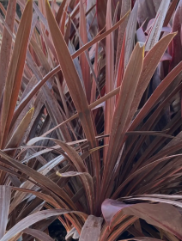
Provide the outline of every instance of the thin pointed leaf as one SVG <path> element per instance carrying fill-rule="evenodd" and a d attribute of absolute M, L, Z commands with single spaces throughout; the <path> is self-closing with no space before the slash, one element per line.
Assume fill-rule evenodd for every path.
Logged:
<path fill-rule="evenodd" d="M 147 237 L 135 237 L 137 238 L 127 239 L 123 239 L 118 241 L 133 241 L 131 240 L 140 241 L 162 241 L 162 239 L 159 239 Z"/>
<path fill-rule="evenodd" d="M 7 186 L 0 186 L 0 237 L 1 239 L 4 235 L 6 231 L 6 227 L 8 222 L 8 218 L 9 208 L 11 196 L 11 188 Z"/>
<path fill-rule="evenodd" d="M 96 147 L 97 145 L 95 137 L 95 130 L 91 116 L 91 113 L 89 109 L 88 104 L 82 85 L 70 54 L 67 46 L 51 11 L 48 0 L 46 2 L 46 12 L 51 34 L 58 57 L 61 68 L 72 98 L 80 119 L 85 134 L 92 148 Z M 93 152 L 93 160 L 94 164 L 91 165 L 91 171 L 96 177 L 97 183 L 96 187 L 98 188 L 100 181 L 100 165 L 98 152 Z"/>
<path fill-rule="evenodd" d="M 63 155 L 59 156 L 50 161 L 37 170 L 37 172 L 45 176 L 48 172 L 49 172 L 59 164 L 63 161 L 64 161 L 64 157 L 62 156 Z M 14 194 L 14 198 L 12 202 L 11 201 L 10 212 L 12 212 L 15 208 L 15 207 L 21 203 L 21 202 L 26 199 L 24 198 L 28 195 L 25 193 L 21 193 L 17 192 Z M 35 186 L 35 184 L 29 181 L 25 181 L 25 182 L 21 184 L 21 189 L 28 189 L 30 190 L 34 188 Z"/>
<path fill-rule="evenodd" d="M 37 141 L 44 140 L 51 140 L 53 141 L 61 147 L 68 155 L 68 156 L 73 163 L 76 168 L 79 172 L 84 172 L 86 171 L 86 167 L 85 167 L 81 158 L 77 152 L 70 146 L 66 143 L 56 139 L 45 137 L 37 137 L 39 138 L 34 138 L 27 143 L 29 145 L 31 145 L 37 142 Z"/>
<path fill-rule="evenodd" d="M 156 18 L 151 31 L 146 44 L 146 51 L 148 51 L 153 48 L 154 45 L 158 42 L 161 32 L 164 22 L 168 9 L 170 2 L 170 0 L 162 0 L 156 16 Z"/>
<path fill-rule="evenodd" d="M 62 209 L 57 209 L 53 210 L 47 210 L 39 211 L 30 215 L 23 219 L 11 228 L 0 240 L 1 241 L 5 241 L 9 240 L 14 237 L 20 233 L 25 229 L 29 227 L 33 224 L 37 223 L 37 222 L 50 217 L 67 214 L 69 213 L 73 213 L 77 214 L 81 216 L 81 213 L 79 212 L 73 212 L 66 210 Z"/>
<path fill-rule="evenodd" d="M 148 223 L 157 227 L 165 230 L 170 233 L 175 235 L 176 236 L 180 239 L 182 238 L 182 231 L 181 227 L 182 223 L 182 216 L 176 208 L 171 205 L 167 204 L 150 204 L 146 203 L 132 204 L 125 204 L 118 201 L 111 200 L 107 199 L 107 201 L 106 199 L 102 205 L 102 207 L 103 215 L 106 216 L 109 221 L 112 222 L 112 218 L 114 221 L 114 216 L 118 213 L 128 215 L 132 215 L 136 217 L 144 219 Z M 173 215 L 173 219 L 171 219 L 171 215 Z"/>
<path fill-rule="evenodd" d="M 81 179 L 83 183 L 85 190 L 85 192 L 87 196 L 87 200 L 89 204 L 90 213 L 92 214 L 93 212 L 93 208 L 94 192 L 94 186 L 93 179 L 89 173 L 85 172 L 77 172 L 69 171 L 71 172 L 62 173 L 56 172 L 57 175 L 61 177 L 69 177 L 80 176 Z"/>
<path fill-rule="evenodd" d="M 50 29 L 53 40 L 58 56 L 61 68 L 63 72 L 63 74 L 65 78 L 71 95 L 79 115 L 82 122 L 83 127 L 85 131 L 86 137 L 90 140 L 93 147 L 96 145 L 94 136 L 93 135 L 94 132 L 93 127 L 93 123 L 91 119 L 90 113 L 88 111 L 88 105 L 85 94 L 83 89 L 79 78 L 75 68 L 69 52 L 65 42 L 61 33 L 57 25 L 53 15 L 50 8 L 48 1 L 46 1 L 46 10 L 48 22 L 50 26 Z M 72 81 L 74 78 L 74 82 Z"/>
<path fill-rule="evenodd" d="M 83 52 L 80 56 L 80 64 L 82 71 L 83 80 L 85 85 L 86 95 L 88 103 L 90 103 L 91 91 L 91 85 L 90 70 L 89 63 L 88 65 L 87 59 L 85 54 L 88 54 L 88 52 L 84 53 Z M 79 30 L 81 39 L 82 40 L 80 44 L 81 47 L 82 45 L 82 41 L 84 45 L 85 44 L 88 42 L 87 35 L 87 24 L 85 15 L 84 11 L 83 0 L 80 0 L 80 26 Z"/>
<path fill-rule="evenodd" d="M 171 4 L 166 15 L 165 20 L 163 25 L 164 27 L 167 26 L 170 21 L 173 14 L 179 1 L 180 0 L 173 0 L 171 3 Z"/>
<path fill-rule="evenodd" d="M 133 101 L 131 108 L 131 110 L 129 118 L 131 121 L 131 119 L 135 113 L 138 107 L 142 97 L 154 73 L 160 60 L 164 53 L 167 47 L 172 40 L 176 34 L 174 33 L 170 34 L 169 34 L 160 40 L 148 53 L 144 59 L 143 69 L 140 77 L 135 95 Z"/>
<path fill-rule="evenodd" d="M 124 68 L 126 68 L 130 58 L 131 54 L 133 50 L 136 30 L 137 22 L 138 5 L 138 1 L 136 1 L 134 7 L 131 12 L 128 22 L 126 30 L 125 45 L 125 53 L 124 64 Z"/>
<path fill-rule="evenodd" d="M 172 52 L 171 54 L 173 58 L 171 65 L 171 68 L 174 68 L 176 64 L 177 64 L 181 61 L 182 51 L 181 38 L 180 34 L 182 23 L 182 14 L 181 16 L 182 8 L 182 0 L 180 0 L 177 7 L 175 12 L 174 15 L 174 19 L 172 25 L 172 30 L 173 32 L 177 32 L 177 34 L 173 40 L 172 43 Z"/>
<path fill-rule="evenodd" d="M 1 157 L 5 159 L 11 165 L 16 168 L 17 168 L 29 176 L 33 179 L 38 183 L 39 183 L 43 186 L 47 187 L 51 192 L 53 192 L 62 198 L 65 202 L 64 202 L 60 200 L 63 206 L 63 207 L 67 207 L 69 205 L 73 208 L 74 208 L 74 204 L 64 190 L 59 187 L 58 185 L 48 178 L 42 175 L 36 171 L 13 159 L 0 150 L 0 153 Z"/>
<path fill-rule="evenodd" d="M 163 229 L 172 234 L 176 236 L 180 239 L 182 238 L 182 231 L 180 227 L 181 227 L 182 223 L 182 217 L 181 215 L 176 208 L 171 205 L 165 204 L 151 204 L 144 203 L 140 204 L 137 204 L 128 208 L 127 210 L 127 207 L 124 211 L 125 214 L 132 215 L 136 216 L 143 219 L 150 224 Z M 171 221 L 171 214 L 173 215 L 173 219 Z"/>
<path fill-rule="evenodd" d="M 106 82 L 105 84 L 106 94 L 114 89 L 114 37 L 112 32 L 111 34 L 106 37 Z M 105 122 L 105 133 L 110 133 L 111 129 L 112 122 L 112 118 L 114 110 L 115 102 L 114 98 L 110 98 L 106 103 L 105 112 L 105 118 L 104 116 Z M 106 22 L 106 30 L 110 29 L 112 26 L 112 14 L 111 8 L 112 2 L 113 1 L 109 0 L 107 2 Z M 107 147 L 104 151 L 104 156 L 108 155 L 107 154 Z M 108 144 L 108 140 L 106 138 L 106 144 Z"/>
<path fill-rule="evenodd" d="M 119 153 L 118 152 L 118 151 L 120 147 L 121 140 L 124 136 L 124 133 L 126 130 L 128 123 L 126 122 L 128 118 L 130 111 L 130 110 L 137 86 L 141 73 L 143 65 L 144 53 L 144 46 L 139 46 L 141 45 L 137 44 L 133 52 L 128 65 L 125 72 L 121 86 L 116 108 L 114 114 L 113 119 L 110 139 L 108 152 L 107 159 L 107 166 L 110 168 L 105 169 L 104 176 L 105 178 L 103 184 L 104 188 L 105 186 L 105 180 L 109 181 L 108 174 L 113 168 L 115 162 Z M 112 161 L 112 166 L 110 166 Z"/>
<path fill-rule="evenodd" d="M 28 228 L 27 228 L 22 232 L 32 236 L 33 237 L 39 240 L 50 241 L 54 241 L 52 238 L 45 233 L 39 230 L 32 229 Z"/>
<path fill-rule="evenodd" d="M 161 97 L 162 93 L 164 93 L 164 92 L 174 80 L 179 74 L 182 70 L 182 62 L 180 62 L 165 78 L 161 83 L 156 89 L 154 92 L 145 104 L 137 115 L 135 119 L 131 125 L 130 128 L 130 130 L 134 130 L 140 122 L 140 121 L 144 119 L 144 118 L 149 112 L 158 102 Z"/>
<path fill-rule="evenodd" d="M 2 40 L 0 58 L 0 87 L 1 85 L 0 92 L 0 100 L 2 95 L 8 71 L 8 68 L 10 60 L 11 50 L 12 38 L 8 31 L 7 30 L 5 26 L 4 28 Z M 7 12 L 5 21 L 10 30 L 13 32 L 14 22 L 16 10 L 16 0 L 12 0 L 11 3 L 11 5 L 9 1 Z"/>
<path fill-rule="evenodd" d="M 18 116 L 27 104 L 39 90 L 45 83 L 45 82 L 51 78 L 60 71 L 61 68 L 60 65 L 58 65 L 46 75 L 44 77 L 41 81 L 37 83 L 30 93 L 23 99 L 17 108 L 14 115 L 12 123 L 13 122 L 15 122 Z M 74 53 L 72 56 L 73 59 L 77 57 L 86 50 L 94 44 L 100 41 L 106 37 L 109 34 L 119 27 L 119 25 L 126 19 L 130 12 L 127 12 L 112 28 L 102 34 L 101 34 L 97 36 L 91 41 L 86 44 Z"/>
<path fill-rule="evenodd" d="M 122 48 L 122 45 L 124 41 L 124 37 L 126 28 L 128 21 L 129 17 L 128 16 L 125 20 L 120 26 L 118 30 L 117 48 L 116 61 L 116 68 L 118 68 L 118 65 L 119 61 Z M 121 11 L 121 17 L 129 11 L 131 10 L 131 1 L 124 1 L 122 2 Z"/>
<path fill-rule="evenodd" d="M 30 123 L 33 116 L 34 110 L 34 108 L 33 108 L 29 110 L 17 128 L 8 142 L 6 146 L 6 148 L 14 148 L 18 146 L 18 145 L 21 141 L 25 132 L 27 129 Z"/>
<path fill-rule="evenodd" d="M 12 190 L 15 190 L 21 192 L 19 193 L 23 192 L 27 193 L 31 194 L 30 193 L 36 196 L 42 200 L 52 205 L 55 208 L 59 208 L 57 209 L 61 208 L 59 204 L 58 204 L 54 198 L 46 194 L 39 192 L 27 189 L 14 187 L 11 187 Z M 11 210 L 11 206 L 10 204 L 10 208 Z"/>
<path fill-rule="evenodd" d="M 64 9 L 66 2 L 66 0 L 63 0 L 60 6 L 56 16 L 56 20 L 58 24 L 58 26 L 61 20 L 61 18 L 63 14 Z"/>
<path fill-rule="evenodd" d="M 97 15 L 98 25 L 100 30 L 103 29 L 104 25 L 105 27 L 106 13 L 107 5 L 107 1 L 103 0 L 105 1 L 101 0 L 97 0 L 96 3 L 96 7 Z"/>
<path fill-rule="evenodd" d="M 32 0 L 29 0 L 26 6 L 22 16 L 15 42 L 14 49 L 10 65 L 6 83 L 5 86 L 5 90 L 4 94 L 2 110 L 1 119 L 1 132 L 0 139 L 1 145 L 3 145 L 5 141 L 4 136 L 6 137 L 8 133 L 12 119 L 18 96 L 21 84 L 21 80 L 23 72 L 26 57 L 26 53 L 29 37 L 31 27 L 32 15 Z"/>

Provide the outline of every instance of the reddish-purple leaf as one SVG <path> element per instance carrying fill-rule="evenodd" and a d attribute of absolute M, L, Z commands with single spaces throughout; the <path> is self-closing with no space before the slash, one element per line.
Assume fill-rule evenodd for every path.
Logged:
<path fill-rule="evenodd" d="M 7 186 L 0 186 L 0 240 L 3 237 L 6 231 L 6 227 L 8 222 L 8 218 L 9 208 L 11 196 L 11 188 Z"/>
<path fill-rule="evenodd" d="M 103 188 L 107 190 L 106 181 L 108 184 L 110 174 L 113 169 L 120 150 L 119 149 L 121 144 L 121 140 L 124 138 L 124 134 L 127 128 L 128 123 L 127 122 L 128 117 L 130 113 L 130 111 L 135 93 L 143 66 L 144 52 L 144 46 L 139 46 L 141 45 L 137 44 L 132 54 L 125 72 L 120 89 L 120 91 L 112 122 L 112 126 L 107 157 L 107 167 L 105 167 L 104 172 Z"/>
<path fill-rule="evenodd" d="M 118 66 L 120 56 L 125 34 L 126 28 L 128 21 L 129 17 L 128 16 L 125 20 L 120 26 L 118 30 L 117 48 L 116 61 L 116 68 L 117 70 Z M 120 17 L 124 16 L 128 11 L 131 11 L 131 1 L 122 1 L 121 12 Z"/>
<path fill-rule="evenodd" d="M 90 70 L 89 63 L 88 65 L 87 59 L 85 54 L 88 54 L 88 51 L 85 51 L 87 52 L 81 54 L 80 57 L 80 65 L 82 70 L 82 74 L 85 87 L 86 93 L 86 95 L 88 103 L 90 103 L 91 91 L 91 85 Z M 87 35 L 87 24 L 84 9 L 83 0 L 80 0 L 80 27 L 79 29 L 81 40 L 80 46 L 82 46 L 82 44 L 86 44 L 88 42 Z"/>
<path fill-rule="evenodd" d="M 130 115 L 128 121 L 131 121 L 131 119 L 135 113 L 137 109 L 143 95 L 155 71 L 157 66 L 167 47 L 176 34 L 174 33 L 170 34 L 169 34 L 161 39 L 148 53 L 144 59 L 143 69 L 140 77 L 135 95 L 131 108 Z"/>
<path fill-rule="evenodd" d="M 24 173 L 29 176 L 37 182 L 41 184 L 43 186 L 47 188 L 52 192 L 63 198 L 61 199 L 65 200 L 65 202 L 60 199 L 60 204 L 61 202 L 62 207 L 67 207 L 68 204 L 73 207 L 74 207 L 74 204 L 68 194 L 55 183 L 50 179 L 42 175 L 33 169 L 13 159 L 0 150 L 0 154 L 2 158 L 6 160 L 12 166 L 20 170 Z"/>
<path fill-rule="evenodd" d="M 167 26 L 170 21 L 172 16 L 179 1 L 180 0 L 173 0 L 171 3 L 171 4 L 166 15 L 166 16 L 163 26 Z"/>
<path fill-rule="evenodd" d="M 71 177 L 80 176 L 81 179 L 84 187 L 85 189 L 85 193 L 86 193 L 90 211 L 91 215 L 93 212 L 93 207 L 94 191 L 94 184 L 92 176 L 89 173 L 85 172 L 77 172 L 72 171 L 68 172 L 62 173 L 57 172 L 56 174 L 61 177 Z"/>
<path fill-rule="evenodd" d="M 153 18 L 155 18 L 156 14 L 157 11 L 160 4 L 161 0 L 157 0 L 157 4 L 155 5 L 154 6 L 154 1 L 152 0 L 150 1 L 142 0 L 137 1 L 139 2 L 138 19 L 140 26 L 145 22 L 143 21 L 149 20 Z"/>
<path fill-rule="evenodd" d="M 25 229 L 29 227 L 33 224 L 37 223 L 37 222 L 50 217 L 62 215 L 70 213 L 74 213 L 80 215 L 80 216 L 83 215 L 79 212 L 73 212 L 66 210 L 62 209 L 54 209 L 56 210 L 50 209 L 52 210 L 45 210 L 36 212 L 26 217 L 19 222 L 15 225 L 9 230 L 8 231 L 1 239 L 1 241 L 5 241 L 9 240 L 14 237 L 20 233 Z"/>
<path fill-rule="evenodd" d="M 46 11 L 49 27 L 50 25 L 50 30 L 58 57 L 61 68 L 71 96 L 79 116 L 85 134 L 92 148 L 96 147 L 97 143 L 95 137 L 95 129 L 93 123 L 92 116 L 91 118 L 91 113 L 88 106 L 88 102 L 83 88 L 77 72 L 67 46 L 51 11 L 48 0 L 46 2 Z M 100 165 L 98 152 L 95 152 L 92 154 L 93 158 L 93 162 L 90 172 L 96 176 L 97 186 L 96 184 L 97 189 L 99 188 L 100 178 Z"/>
<path fill-rule="evenodd" d="M 146 45 L 146 51 L 148 51 L 153 48 L 154 45 L 158 42 L 161 32 L 163 25 L 168 9 L 170 2 L 170 0 L 162 0 L 160 6 L 156 15 L 156 17 L 152 27 L 152 29 L 148 37 Z"/>
<path fill-rule="evenodd" d="M 106 199 L 102 205 L 103 207 L 104 205 L 104 209 L 102 208 L 103 213 L 104 217 L 108 217 L 107 218 L 111 223 L 114 219 L 116 214 L 131 215 L 143 219 L 150 224 L 162 229 L 174 235 L 180 239 L 182 239 L 182 231 L 181 227 L 182 223 L 182 216 L 176 208 L 171 205 L 165 204 L 153 204 L 143 203 L 128 205 L 129 204 L 124 204 L 120 202 L 112 200 L 113 201 L 107 200 Z M 171 220 L 171 214 L 173 218 Z"/>
<path fill-rule="evenodd" d="M 118 212 L 124 208 L 129 207 L 127 206 L 131 206 L 124 203 L 120 203 L 122 202 L 116 200 L 106 199 L 102 204 L 101 208 L 102 212 L 103 215 L 105 220 L 108 224 L 109 225 L 110 225 L 113 218 Z"/>
<path fill-rule="evenodd" d="M 17 100 L 21 84 L 21 80 L 23 72 L 26 56 L 27 47 L 29 38 L 30 28 L 31 30 L 32 14 L 32 0 L 29 0 L 26 6 L 22 16 L 15 42 L 13 53 L 10 64 L 6 82 L 5 84 L 5 88 L 3 100 L 1 118 L 1 123 L 0 121 L 1 127 L 0 144 L 2 148 L 5 143 L 13 116 L 13 115 Z"/>
<path fill-rule="evenodd" d="M 39 240 L 50 241 L 54 241 L 52 238 L 45 233 L 39 230 L 32 229 L 28 228 L 27 227 L 24 231 L 23 229 L 23 233 L 25 233 L 32 236 L 33 237 Z"/>
<path fill-rule="evenodd" d="M 46 75 L 44 77 L 41 81 L 37 83 L 27 96 L 23 99 L 17 108 L 14 114 L 13 121 L 12 120 L 13 124 L 16 120 L 18 116 L 26 105 L 33 97 L 45 83 L 47 81 L 60 71 L 61 68 L 60 65 L 58 65 Z M 72 57 L 73 59 L 77 57 L 86 50 L 94 44 L 100 41 L 106 37 L 109 34 L 119 27 L 119 26 L 127 17 L 129 13 L 130 12 L 128 12 L 110 29 L 102 34 L 101 34 L 97 36 L 91 41 L 86 44 L 73 54 Z"/>
<path fill-rule="evenodd" d="M 59 26 L 60 20 L 61 22 L 61 19 L 64 9 L 66 2 L 66 0 L 63 0 L 60 6 L 56 16 L 56 20 Z"/>
<path fill-rule="evenodd" d="M 125 45 L 125 53 L 124 64 L 124 68 L 126 68 L 130 58 L 131 54 L 133 50 L 135 37 L 136 31 L 137 21 L 138 5 L 138 1 L 136 1 L 133 10 L 131 12 L 128 22 L 126 30 Z"/>
<path fill-rule="evenodd" d="M 181 37 L 180 31 L 181 33 L 182 19 L 182 0 L 180 0 L 174 15 L 174 17 L 172 29 L 173 32 L 177 32 L 177 34 L 173 40 L 172 43 L 172 53 L 169 53 L 172 55 L 173 59 L 171 64 L 171 68 L 174 68 L 176 64 L 178 64 L 181 60 L 182 52 Z"/>
<path fill-rule="evenodd" d="M 114 36 L 112 32 L 111 34 L 106 37 L 106 82 L 105 84 L 106 94 L 114 89 Z M 110 133 L 111 129 L 112 119 L 111 117 L 113 116 L 115 100 L 113 98 L 106 100 L 105 113 L 105 133 Z M 106 23 L 106 30 L 110 29 L 112 26 L 112 14 L 111 9 L 112 1 L 110 0 L 108 0 L 107 3 Z M 104 161 L 107 154 L 107 148 L 105 148 L 104 151 Z M 106 139 L 105 141 L 107 145 L 108 143 L 108 139 Z"/>
<path fill-rule="evenodd" d="M 156 89 L 154 92 L 145 104 L 137 115 L 135 119 L 131 125 L 129 130 L 134 130 L 142 119 L 147 115 L 153 106 L 155 106 L 162 94 L 169 86 L 171 84 L 181 71 L 182 67 L 182 63 L 179 63 L 165 78 Z"/>
<path fill-rule="evenodd" d="M 94 241 L 92 240 L 96 241 L 99 241 L 99 239 L 101 231 L 101 227 L 103 220 L 101 217 L 96 217 L 92 215 L 89 215 L 87 219 L 88 220 L 86 220 L 81 232 L 79 241 Z"/>
<path fill-rule="evenodd" d="M 5 148 L 13 148 L 18 146 L 22 139 L 24 135 L 24 134 L 28 127 L 30 123 L 33 116 L 34 110 L 34 108 L 33 108 L 29 110 L 24 117 L 20 123 L 17 128 L 12 135 L 7 144 Z"/>
<path fill-rule="evenodd" d="M 96 0 L 97 17 L 98 22 L 99 30 L 103 29 L 103 28 L 105 25 L 106 17 L 107 1 L 108 0 Z"/>
<path fill-rule="evenodd" d="M 162 241 L 164 240 L 149 237 L 134 237 L 136 238 L 128 239 L 123 239 L 118 241 L 133 241 L 131 240 L 140 241 Z"/>
<path fill-rule="evenodd" d="M 8 72 L 8 68 L 10 60 L 11 52 L 12 38 L 5 26 L 3 31 L 1 48 L 0 59 L 0 87 L 1 85 L 0 92 L 0 100 L 2 95 L 2 94 L 7 76 Z M 12 0 L 10 5 L 10 2 L 9 1 L 7 12 L 5 21 L 10 30 L 13 32 L 15 15 L 16 11 L 16 0 Z"/>

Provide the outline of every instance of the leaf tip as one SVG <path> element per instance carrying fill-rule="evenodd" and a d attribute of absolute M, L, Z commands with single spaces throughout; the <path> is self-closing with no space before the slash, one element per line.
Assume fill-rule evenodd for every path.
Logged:
<path fill-rule="evenodd" d="M 50 5 L 49 0 L 44 1 L 46 2 L 46 5 L 50 7 Z"/>
<path fill-rule="evenodd" d="M 61 177 L 61 173 L 58 171 L 56 171 L 56 176 L 57 174 L 60 178 Z"/>
<path fill-rule="evenodd" d="M 28 113 L 29 113 L 33 114 L 35 109 L 33 106 L 29 111 Z"/>
<path fill-rule="evenodd" d="M 142 55 L 144 59 L 145 47 L 145 42 L 138 42 L 139 47 L 142 49 Z"/>
<path fill-rule="evenodd" d="M 177 31 L 173 33 L 174 37 L 179 33 Z"/>

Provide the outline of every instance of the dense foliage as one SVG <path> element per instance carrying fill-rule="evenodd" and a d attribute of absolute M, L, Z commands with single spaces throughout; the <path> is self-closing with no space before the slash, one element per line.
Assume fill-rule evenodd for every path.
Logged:
<path fill-rule="evenodd" d="M 173 241 L 182 240 L 182 158 L 181 149 L 182 127 L 181 104 L 182 72 L 182 0 L 127 0 L 63 0 L 61 4 L 56 1 L 40 0 L 10 0 L 6 10 L 0 3 L 0 32 L 1 36 L 0 51 L 0 225 L 0 241 L 17 240 L 21 237 L 27 241 L 35 240 L 53 241 L 49 234 L 48 227 L 57 217 L 67 231 L 67 239 L 72 237 L 81 241 L 148 240 L 166 240 Z M 22 14 L 21 19 L 15 12 L 18 3 Z"/>

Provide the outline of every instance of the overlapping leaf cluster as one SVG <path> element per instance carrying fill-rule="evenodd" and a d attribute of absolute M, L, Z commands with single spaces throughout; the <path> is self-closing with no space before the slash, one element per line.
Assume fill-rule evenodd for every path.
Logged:
<path fill-rule="evenodd" d="M 94 0 L 63 0 L 61 4 L 56 1 L 38 0 L 37 3 L 31 0 L 10 0 L 6 10 L 1 3 L 0 28 L 2 39 L 0 46 L 0 175 L 0 241 L 15 240 L 22 236 L 24 240 L 53 240 L 48 234 L 48 226 L 58 217 L 68 233 L 67 238 L 74 237 L 82 241 L 88 240 L 111 241 L 122 239 L 133 240 L 168 240 L 176 241 L 182 239 L 182 194 L 182 153 L 181 111 L 182 49 L 182 0 L 138 0 L 134 1 Z M 19 4 L 22 14 L 20 20 L 16 12 L 16 4 Z"/>

